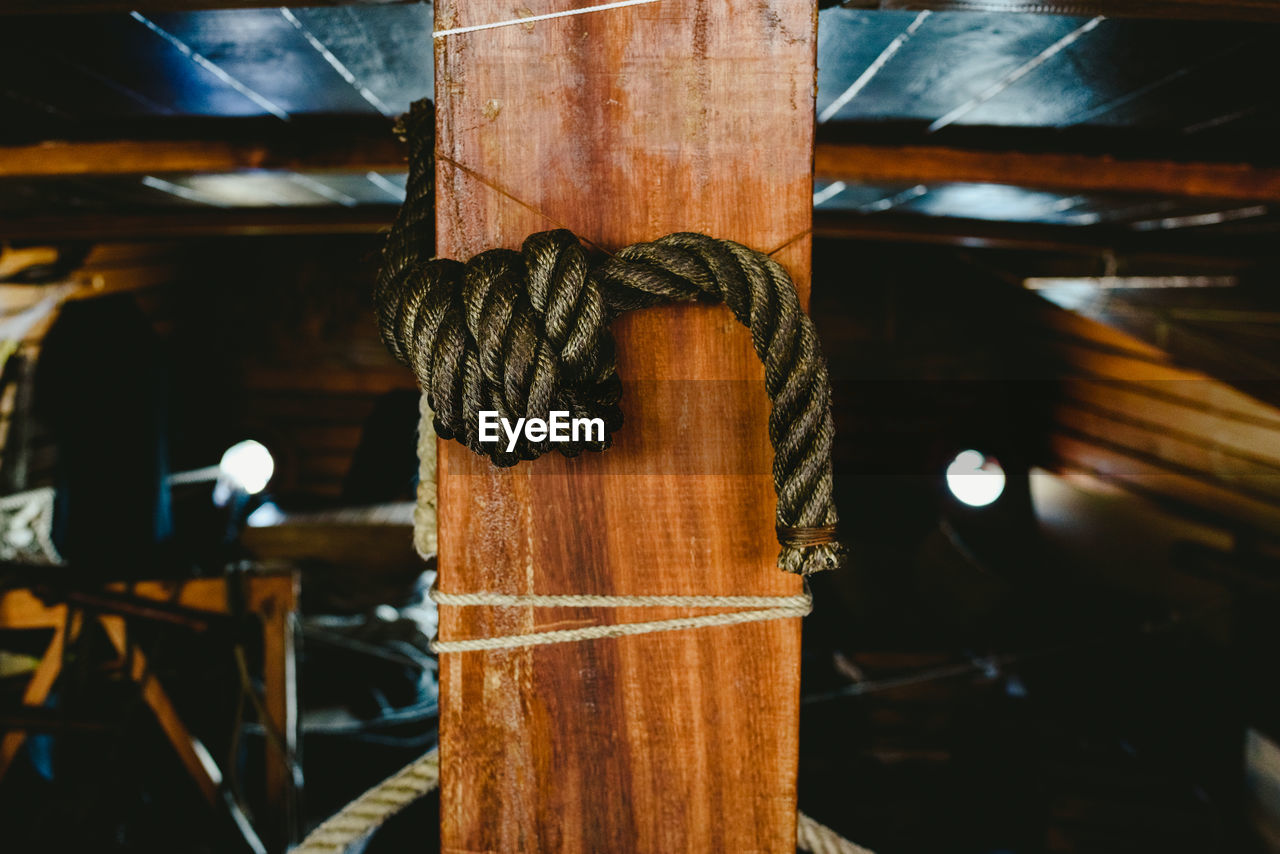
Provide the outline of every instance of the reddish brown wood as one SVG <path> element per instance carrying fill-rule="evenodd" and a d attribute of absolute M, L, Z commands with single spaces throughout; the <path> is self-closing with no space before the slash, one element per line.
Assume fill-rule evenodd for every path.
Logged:
<path fill-rule="evenodd" d="M 782 0 L 664 0 L 656 4 L 450 37 L 437 44 L 438 249 L 442 256 L 463 258 L 493 246 L 516 247 L 531 232 L 564 225 L 607 250 L 679 230 L 699 230 L 776 253 L 804 291 L 808 285 L 815 24 L 813 5 Z M 794 844 L 800 621 L 788 620 L 508 651 L 444 655 L 442 663 L 442 834 L 448 852 L 517 851 L 792 851 Z M 794 594 L 801 582 L 775 568 L 774 507 L 762 372 L 746 333 L 723 307 L 684 306 L 630 315 L 617 323 L 626 422 L 612 450 L 570 461 L 556 455 L 500 472 L 453 442 L 440 445 L 440 585 L 445 591 Z M 465 610 L 441 608 L 442 639 L 678 616 L 688 611 Z M 438 2 L 437 27 L 465 26 L 511 17 L 509 3 Z M 534 13 L 575 5 L 536 3 Z"/>

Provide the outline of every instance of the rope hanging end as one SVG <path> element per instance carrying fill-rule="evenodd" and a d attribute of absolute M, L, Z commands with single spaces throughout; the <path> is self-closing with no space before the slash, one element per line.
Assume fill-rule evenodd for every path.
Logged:
<path fill-rule="evenodd" d="M 778 540 L 782 547 L 778 560 L 778 566 L 785 571 L 804 576 L 838 568 L 844 564 L 845 550 L 836 538 L 836 525 L 810 527 L 777 527 Z"/>
<path fill-rule="evenodd" d="M 433 101 L 429 98 L 423 98 L 412 102 L 408 111 L 397 116 L 394 121 L 392 132 L 402 142 L 408 143 L 420 139 L 434 140 L 435 107 Z"/>

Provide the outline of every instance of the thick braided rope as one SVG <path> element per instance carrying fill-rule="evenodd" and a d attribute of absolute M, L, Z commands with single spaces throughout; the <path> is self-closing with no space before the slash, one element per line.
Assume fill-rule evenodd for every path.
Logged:
<path fill-rule="evenodd" d="M 294 854 L 333 854 L 346 851 L 353 843 L 367 836 L 389 819 L 409 805 L 437 788 L 439 781 L 438 749 L 433 749 L 355 799 L 312 831 L 298 847 L 293 849 Z"/>
<path fill-rule="evenodd" d="M 836 512 L 832 497 L 832 448 L 834 436 L 828 375 L 812 323 L 800 306 L 793 283 L 783 268 L 768 256 L 733 242 L 683 232 L 623 248 L 615 255 L 592 265 L 579 239 L 565 229 L 530 235 L 520 251 L 489 250 L 464 263 L 433 257 L 433 110 L 429 102 L 417 102 L 402 127 L 411 145 L 407 196 L 388 238 L 374 298 L 384 341 L 397 358 L 415 370 L 440 436 L 458 441 L 502 467 L 535 458 L 553 449 L 571 457 L 585 450 L 605 450 L 623 419 L 611 321 L 623 312 L 672 302 L 723 301 L 749 332 L 765 368 L 766 389 L 772 402 L 769 424 L 777 502 L 776 525 L 782 549 L 778 566 L 804 575 L 839 565 L 842 550 L 835 540 Z M 603 441 L 535 442 L 522 435 L 510 452 L 505 442 L 481 443 L 478 413 L 487 409 L 514 423 L 519 418 L 547 418 L 552 410 L 569 412 L 569 418 L 601 418 L 605 428 Z"/>
<path fill-rule="evenodd" d="M 800 811 L 797 817 L 797 846 L 799 850 L 816 854 L 873 854 L 870 850 L 844 838 L 830 828 L 822 824 Z"/>
<path fill-rule="evenodd" d="M 418 799 L 436 790 L 439 784 L 438 749 L 434 749 L 372 788 L 313 830 L 297 848 L 292 849 L 294 854 L 341 854 Z M 814 854 L 872 854 L 868 850 L 845 839 L 801 812 L 797 813 L 797 849 Z"/>
<path fill-rule="evenodd" d="M 620 596 L 473 593 L 455 594 L 441 592 L 433 588 L 429 594 L 437 604 L 461 607 L 532 607 L 553 608 L 576 607 L 657 607 L 744 608 L 753 609 L 644 622 L 596 625 L 572 629 L 444 641 L 433 639 L 430 648 L 438 654 L 527 647 L 687 629 L 731 625 L 770 620 L 804 617 L 811 611 L 812 601 L 809 593 L 793 596 L 688 596 L 662 595 Z"/>

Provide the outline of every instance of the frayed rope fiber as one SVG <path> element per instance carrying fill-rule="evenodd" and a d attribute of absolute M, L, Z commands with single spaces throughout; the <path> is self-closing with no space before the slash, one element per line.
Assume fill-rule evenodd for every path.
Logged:
<path fill-rule="evenodd" d="M 834 437 L 828 376 L 813 324 L 801 308 L 793 282 L 777 261 L 737 243 L 688 232 L 624 247 L 613 256 L 592 260 L 572 232 L 557 230 L 530 235 L 520 251 L 488 250 L 466 262 L 434 258 L 434 109 L 429 101 L 418 101 L 400 127 L 411 145 L 406 198 L 387 240 L 374 300 L 384 341 L 396 357 L 414 370 L 433 413 L 435 431 L 506 467 L 555 449 L 568 456 L 607 449 L 623 421 L 614 340 L 608 325 L 623 312 L 674 302 L 723 301 L 748 330 L 765 368 L 766 390 L 773 404 L 769 422 L 777 503 L 776 521 L 782 569 L 805 575 L 839 566 L 843 552 L 834 535 L 837 515 L 832 496 L 832 448 Z M 603 442 L 535 443 L 522 436 L 510 453 L 504 443 L 479 442 L 479 411 L 490 410 L 511 421 L 567 410 L 570 418 L 601 418 L 606 428 Z"/>

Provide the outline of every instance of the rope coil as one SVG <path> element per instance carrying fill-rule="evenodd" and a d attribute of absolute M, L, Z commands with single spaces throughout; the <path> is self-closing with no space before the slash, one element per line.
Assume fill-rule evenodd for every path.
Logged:
<path fill-rule="evenodd" d="M 674 302 L 723 301 L 750 332 L 755 350 L 764 364 L 766 388 L 772 403 L 769 425 L 777 500 L 778 566 L 805 575 L 839 566 L 843 551 L 834 538 L 837 515 L 832 496 L 832 447 L 834 439 L 829 380 L 813 324 L 801 307 L 791 278 L 774 259 L 734 242 L 683 232 L 623 248 L 612 256 L 592 262 L 577 237 L 565 229 L 530 235 L 519 252 L 502 249 L 486 251 L 464 263 L 430 257 L 434 241 L 434 109 L 429 101 L 418 101 L 400 126 L 411 147 L 406 198 L 389 235 L 374 299 L 383 338 L 393 355 L 414 370 L 433 414 L 437 435 L 458 441 L 504 467 L 556 450 L 567 456 L 607 449 L 623 421 L 614 340 L 608 325 L 623 312 Z M 604 440 L 555 443 L 519 437 L 509 452 L 505 443 L 480 442 L 479 411 L 494 410 L 504 419 L 547 418 L 551 410 L 567 411 L 570 418 L 601 418 L 605 427 Z"/>

